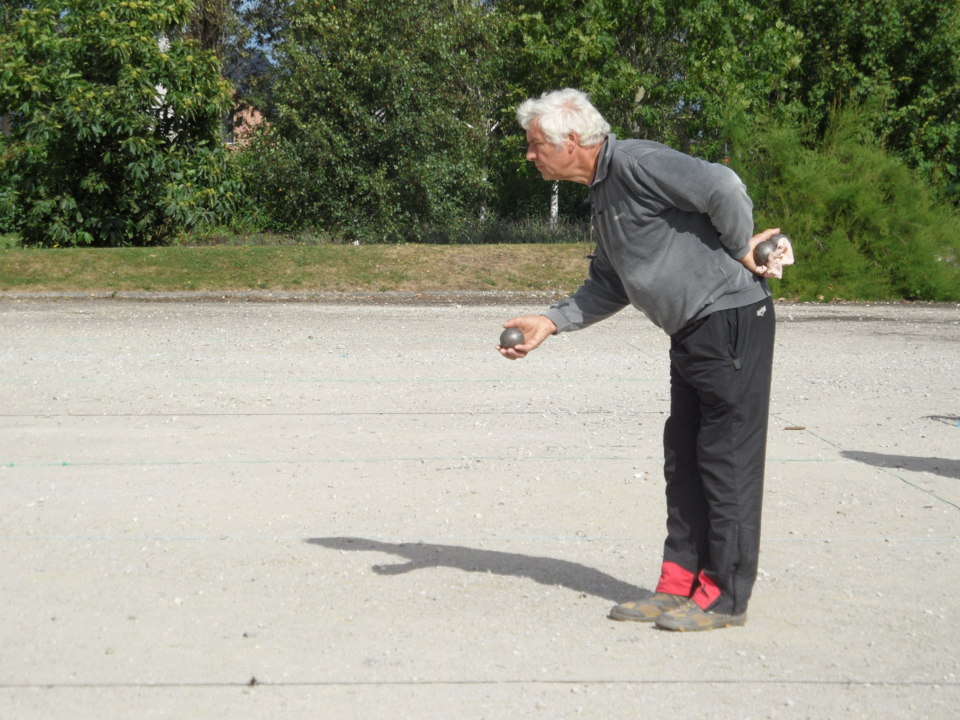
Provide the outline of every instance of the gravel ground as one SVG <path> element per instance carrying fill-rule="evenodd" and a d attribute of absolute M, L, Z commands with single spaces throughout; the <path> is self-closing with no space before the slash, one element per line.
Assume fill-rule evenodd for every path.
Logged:
<path fill-rule="evenodd" d="M 681 635 L 605 619 L 611 604 L 648 592 L 657 579 L 664 520 L 660 438 L 668 401 L 667 336 L 631 310 L 589 330 L 556 337 L 523 362 L 505 362 L 493 349 L 504 319 L 542 308 L 546 296 L 465 295 L 375 296 L 0 296 L 4 395 L 0 437 L 0 718 L 556 718 L 955 718 L 960 704 L 958 601 L 960 589 L 960 305 L 780 305 L 760 574 L 746 627 Z"/>

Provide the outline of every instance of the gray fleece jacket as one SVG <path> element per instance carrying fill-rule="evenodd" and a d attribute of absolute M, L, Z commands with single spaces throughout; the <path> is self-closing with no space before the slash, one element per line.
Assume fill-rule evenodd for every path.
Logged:
<path fill-rule="evenodd" d="M 747 254 L 753 231 L 752 203 L 740 178 L 726 166 L 705 162 L 649 140 L 619 140 L 611 133 L 602 147 L 589 195 L 593 210 L 592 223 L 598 246 L 587 279 L 571 298 L 556 303 L 545 313 L 561 332 L 584 328 L 632 304 L 670 336 L 693 321 L 718 310 L 740 307 L 765 299 L 770 293 L 765 281 L 749 271 L 737 260 Z"/>

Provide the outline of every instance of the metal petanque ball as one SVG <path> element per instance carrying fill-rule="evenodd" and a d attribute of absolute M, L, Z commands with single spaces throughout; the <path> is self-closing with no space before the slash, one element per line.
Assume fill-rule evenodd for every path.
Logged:
<path fill-rule="evenodd" d="M 758 244 L 754 250 L 754 260 L 757 265 L 766 265 L 770 255 L 775 252 L 779 243 L 780 239 L 789 239 L 784 233 L 779 233 Z"/>
<path fill-rule="evenodd" d="M 499 341 L 500 346 L 504 348 L 512 348 L 524 342 L 524 334 L 517 328 L 508 328 L 501 333 Z"/>

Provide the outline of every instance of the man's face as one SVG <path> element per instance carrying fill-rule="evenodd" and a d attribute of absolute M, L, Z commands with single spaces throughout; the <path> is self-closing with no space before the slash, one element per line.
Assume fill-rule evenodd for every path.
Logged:
<path fill-rule="evenodd" d="M 570 164 L 571 156 L 567 151 L 567 147 L 571 140 L 567 139 L 559 150 L 555 145 L 546 139 L 539 127 L 539 123 L 535 121 L 530 124 L 526 132 L 527 143 L 526 160 L 533 162 L 545 180 L 563 180 L 567 179 L 565 172 Z"/>

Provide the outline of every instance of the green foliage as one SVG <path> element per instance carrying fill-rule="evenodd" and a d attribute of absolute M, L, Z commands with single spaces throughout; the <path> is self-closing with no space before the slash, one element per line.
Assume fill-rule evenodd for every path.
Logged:
<path fill-rule="evenodd" d="M 221 122 L 228 104 L 229 88 L 220 77 L 217 59 L 183 34 L 194 5 L 187 0 L 37 0 L 7 23 L 0 38 L 0 110 L 12 115 L 12 134 L 3 140 L 0 171 L 4 189 L 0 204 L 16 214 L 24 244 L 42 246 L 114 246 L 163 243 L 178 230 L 212 221 L 230 211 L 240 187 L 230 176 L 221 139 Z"/>
<path fill-rule="evenodd" d="M 960 3 L 937 0 L 782 0 L 777 11 L 780 18 L 803 34 L 802 61 L 792 77 L 796 87 L 794 97 L 816 123 L 818 131 L 824 132 L 835 109 L 849 103 L 874 102 L 876 112 L 863 119 L 871 130 L 890 149 L 920 171 L 954 202 L 960 206 L 960 65 L 957 61 L 957 49 L 960 45 Z"/>
<path fill-rule="evenodd" d="M 277 64 L 251 85 L 272 114 L 273 128 L 247 164 L 248 176 L 262 188 L 252 204 L 274 228 L 315 225 L 367 238 L 425 238 L 439 218 L 487 214 L 514 219 L 544 217 L 551 189 L 523 159 L 523 143 L 512 116 L 518 101 L 546 90 L 572 85 L 586 90 L 620 136 L 649 137 L 714 161 L 725 155 L 732 135 L 761 120 L 792 121 L 811 117 L 820 142 L 831 112 L 853 99 L 876 98 L 875 114 L 865 119 L 871 133 L 946 191 L 957 181 L 957 87 L 960 7 L 934 1 L 786 0 L 771 4 L 750 0 L 579 0 L 499 0 L 492 2 L 405 0 L 388 7 L 369 0 L 322 2 L 318 0 L 234 0 L 252 35 L 269 46 Z M 581 214 L 585 188 L 561 184 L 561 213 L 572 222 Z M 436 139 L 431 147 L 403 147 L 405 139 L 426 133 Z M 437 178 L 423 179 L 437 168 L 445 169 Z M 283 186 L 285 198 L 266 191 Z"/>
<path fill-rule="evenodd" d="M 495 166 L 491 169 L 501 214 L 517 217 L 529 216 L 531 200 L 541 217 L 548 206 L 549 187 L 524 161 L 513 118 L 514 107 L 524 98 L 562 87 L 576 87 L 587 92 L 620 137 L 650 138 L 709 159 L 721 159 L 727 145 L 728 127 L 756 114 L 787 113 L 791 86 L 788 79 L 799 62 L 800 33 L 775 17 L 766 4 L 734 0 L 684 0 L 668 3 L 658 0 L 586 0 L 574 4 L 561 0 L 503 0 L 495 4 L 505 25 L 503 112 Z M 586 194 L 583 188 L 561 184 L 561 213 L 572 220 L 579 215 Z"/>
<path fill-rule="evenodd" d="M 272 94 L 276 104 L 267 126 L 243 153 L 242 163 L 255 204 L 262 207 L 270 229 L 309 227 L 335 230 L 345 237 L 379 241 L 417 240 L 428 230 L 450 226 L 480 212 L 490 189 L 483 154 L 491 124 L 485 84 L 496 53 L 488 26 L 491 12 L 473 2 L 402 0 L 387 4 L 374 0 L 342 2 L 304 0 L 286 20 L 281 41 L 274 47 L 278 78 Z"/>
<path fill-rule="evenodd" d="M 652 138 L 706 156 L 719 157 L 723 147 L 722 127 L 733 116 L 768 112 L 770 107 L 787 101 L 789 73 L 799 64 L 799 33 L 773 15 L 766 4 L 735 0 L 684 0 L 668 3 L 657 0 L 586 0 L 577 4 L 558 0 L 522 0 L 497 3 L 507 15 L 511 44 L 505 51 L 516 53 L 506 68 L 516 89 L 511 100 L 562 87 L 577 87 L 587 92 L 621 136 Z"/>
<path fill-rule="evenodd" d="M 790 125 L 775 125 L 737 142 L 732 164 L 747 182 L 756 203 L 759 227 L 779 226 L 793 238 L 797 264 L 786 271 L 782 281 L 773 281 L 780 295 L 803 300 L 829 299 L 866 300 L 906 299 L 936 301 L 957 300 L 960 290 L 960 214 L 952 207 L 939 202 L 920 176 L 899 160 L 885 153 L 868 131 L 864 119 L 871 111 L 849 108 L 836 114 L 828 127 L 823 144 L 813 143 L 817 131 L 800 132 Z"/>
<path fill-rule="evenodd" d="M 713 161 L 728 155 L 755 197 L 759 226 L 780 225 L 796 239 L 799 261 L 775 287 L 782 295 L 807 299 L 958 299 L 958 215 L 943 198 L 960 207 L 960 5 L 932 0 L 676 0 L 398 0 L 388 3 L 371 0 L 0 0 L 0 108 L 13 132 L 0 137 L 0 231 L 16 231 L 29 246 L 160 244 L 200 227 L 291 232 L 328 242 L 413 240 L 436 243 L 549 242 L 583 237 L 586 187 L 561 182 L 559 229 L 544 225 L 552 188 L 524 159 L 524 140 L 512 116 L 518 102 L 547 90 L 573 85 L 587 91 L 620 136 L 652 138 Z M 235 78 L 242 97 L 268 115 L 250 148 L 226 155 L 219 139 L 231 92 L 221 76 Z"/>

